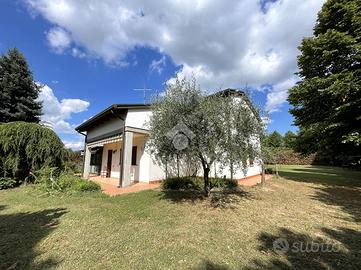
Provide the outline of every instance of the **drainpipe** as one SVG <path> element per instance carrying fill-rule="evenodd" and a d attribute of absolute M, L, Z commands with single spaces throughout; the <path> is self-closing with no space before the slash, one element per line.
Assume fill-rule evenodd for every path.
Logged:
<path fill-rule="evenodd" d="M 83 159 L 82 178 L 84 174 L 85 164 L 85 160 L 86 148 L 87 134 L 81 132 L 77 130 L 78 133 L 84 136 L 84 146 L 83 150 L 84 152 Z"/>
<path fill-rule="evenodd" d="M 123 126 L 122 137 L 123 135 L 122 144 L 122 148 L 120 152 L 120 168 L 119 183 L 117 187 L 120 188 L 122 186 L 123 174 L 123 167 L 124 169 L 123 160 L 124 151 L 125 141 L 125 119 L 120 116 L 114 112 L 113 108 L 111 111 L 111 112 L 113 115 L 123 121 Z"/>

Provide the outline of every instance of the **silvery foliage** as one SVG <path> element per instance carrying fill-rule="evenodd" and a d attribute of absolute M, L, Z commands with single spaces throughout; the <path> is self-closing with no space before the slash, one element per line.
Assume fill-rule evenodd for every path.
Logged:
<path fill-rule="evenodd" d="M 259 147 L 254 141 L 261 135 L 262 129 L 256 112 L 250 108 L 249 103 L 240 100 L 236 102 L 233 98 L 216 95 L 207 95 L 200 90 L 195 79 L 189 80 L 176 78 L 172 84 L 168 84 L 164 94 L 155 98 L 152 104 L 152 116 L 149 122 L 150 135 L 147 145 L 148 149 L 155 157 L 157 161 L 165 167 L 180 160 L 182 164 L 192 163 L 194 170 L 193 175 L 200 166 L 203 170 L 206 181 L 212 164 L 216 161 L 224 166 L 232 164 L 234 168 L 247 166 L 247 160 L 258 155 Z"/>

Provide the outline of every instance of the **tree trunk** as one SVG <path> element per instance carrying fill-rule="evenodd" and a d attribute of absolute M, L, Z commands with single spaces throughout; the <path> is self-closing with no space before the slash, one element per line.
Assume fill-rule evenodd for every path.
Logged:
<path fill-rule="evenodd" d="M 261 183 L 262 186 L 265 186 L 266 181 L 265 178 L 265 167 L 263 161 L 261 167 L 262 168 Z"/>
<path fill-rule="evenodd" d="M 234 169 L 233 165 L 233 161 L 231 161 L 230 166 L 230 177 L 232 181 L 233 179 L 233 173 Z"/>
<path fill-rule="evenodd" d="M 180 171 L 179 166 L 179 156 L 177 153 L 177 177 L 180 178 L 180 174 L 179 169 Z"/>
<path fill-rule="evenodd" d="M 204 168 L 204 188 L 205 196 L 208 197 L 209 197 L 210 193 L 210 188 L 209 177 L 209 173 L 210 169 L 206 166 Z"/>
<path fill-rule="evenodd" d="M 275 168 L 276 166 L 276 177 L 279 178 L 278 166 L 277 162 Z"/>

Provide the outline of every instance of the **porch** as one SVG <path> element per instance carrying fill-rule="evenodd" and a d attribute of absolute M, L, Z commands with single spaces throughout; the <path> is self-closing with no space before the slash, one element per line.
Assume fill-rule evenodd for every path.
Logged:
<path fill-rule="evenodd" d="M 97 183 L 101 186 L 102 192 L 110 196 L 114 196 L 124 194 L 137 192 L 145 190 L 154 189 L 158 188 L 161 185 L 158 183 L 145 183 L 133 181 L 130 182 L 130 186 L 126 187 L 118 188 L 119 180 L 118 178 L 106 178 L 99 176 L 93 176 L 89 178 L 89 180 Z"/>
<path fill-rule="evenodd" d="M 110 185 L 114 187 L 120 187 L 124 188 L 133 186 L 137 182 L 149 182 L 149 156 L 145 151 L 145 143 L 147 135 L 147 131 L 126 127 L 124 131 L 120 134 L 102 139 L 104 138 L 98 138 L 95 140 L 88 141 L 86 145 L 84 168 L 84 177 L 106 185 Z"/>

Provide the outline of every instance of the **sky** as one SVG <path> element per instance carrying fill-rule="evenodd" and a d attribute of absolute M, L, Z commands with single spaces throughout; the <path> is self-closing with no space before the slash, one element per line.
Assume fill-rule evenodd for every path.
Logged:
<path fill-rule="evenodd" d="M 300 79 L 296 76 L 298 47 L 304 37 L 311 36 L 318 12 L 322 6 L 324 0 L 230 0 L 226 1 L 206 0 L 168 0 L 150 1 L 142 0 L 0 0 L 0 54 L 6 53 L 9 48 L 17 47 L 25 56 L 36 81 L 43 86 L 39 98 L 43 103 L 43 120 L 51 124 L 66 146 L 73 149 L 82 149 L 83 136 L 75 132 L 74 128 L 113 103 L 144 103 L 143 92 L 133 90 L 146 87 L 152 90 L 146 92 L 146 102 L 151 95 L 164 91 L 165 84 L 176 76 L 185 77 L 195 76 L 202 89 L 209 92 L 231 87 L 249 91 L 255 104 L 263 109 L 268 117 L 268 132 L 276 130 L 283 134 L 288 130 L 297 131 L 289 112 L 290 106 L 287 102 L 287 90 Z"/>

